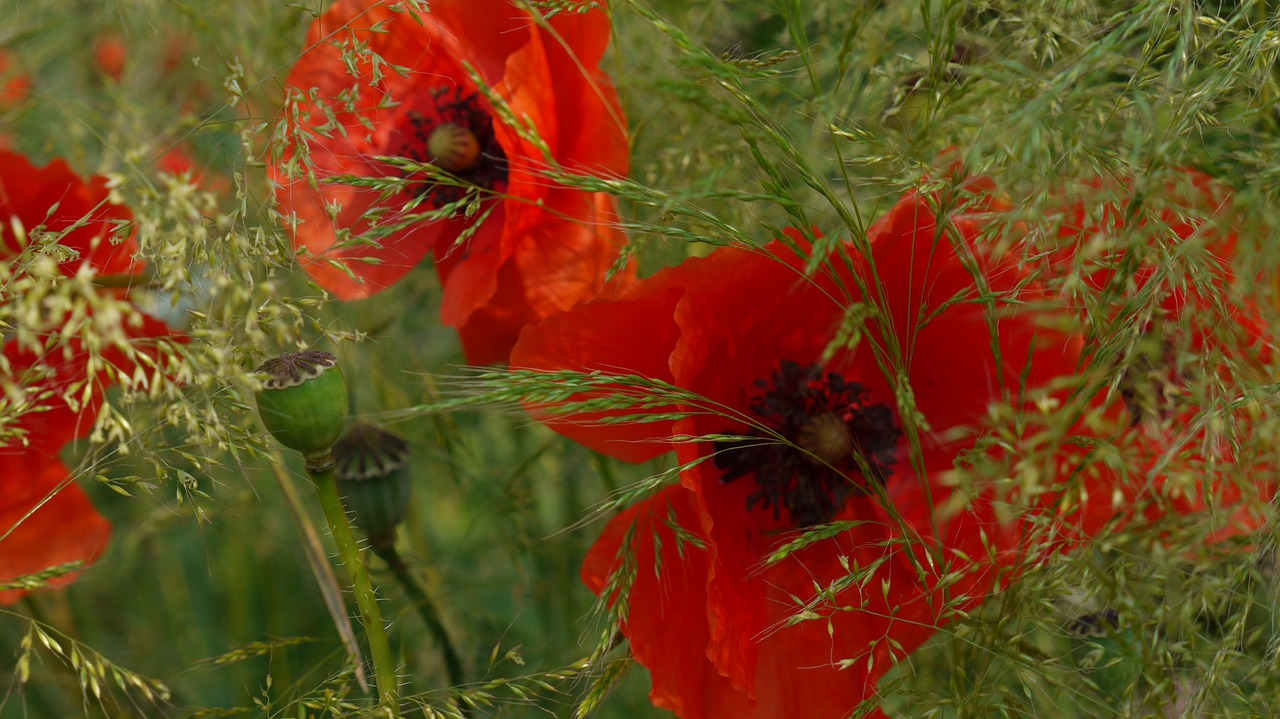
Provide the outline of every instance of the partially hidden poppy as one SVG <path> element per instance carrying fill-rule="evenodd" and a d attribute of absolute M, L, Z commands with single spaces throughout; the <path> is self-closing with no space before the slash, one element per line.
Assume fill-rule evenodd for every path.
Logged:
<path fill-rule="evenodd" d="M 207 166 L 197 161 L 193 156 L 191 147 L 184 141 L 178 141 L 163 149 L 153 165 L 167 183 L 189 184 L 196 188 L 217 194 L 224 194 L 230 191 L 230 184 L 226 177 L 214 172 Z"/>
<path fill-rule="evenodd" d="M 684 718 L 844 718 L 861 706 L 875 716 L 876 681 L 955 615 L 978 604 L 995 587 L 1004 568 L 1022 562 L 1020 526 L 1001 512 L 993 490 L 962 479 L 960 455 L 974 449 L 996 404 L 1034 413 L 1034 404 L 1066 399 L 1081 343 L 1071 334 L 1042 324 L 1024 303 L 1033 292 L 1017 263 L 987 256 L 975 241 L 993 200 L 911 192 L 868 230 L 869 257 L 846 244 L 811 277 L 791 248 L 778 241 L 756 250 L 724 248 L 637 282 L 617 298 L 584 305 L 527 329 L 512 354 L 512 368 L 567 369 L 642 376 L 678 398 L 595 415 L 555 418 L 553 405 L 533 409 L 556 430 L 603 452 L 635 462 L 674 448 L 682 467 L 679 485 L 665 487 L 612 518 L 586 559 L 581 575 L 591 590 L 624 607 L 620 623 L 637 661 L 651 670 L 653 703 Z M 626 412 L 651 412 L 648 422 L 617 424 Z"/>
<path fill-rule="evenodd" d="M 307 48 L 290 73 L 279 160 L 270 166 L 282 211 L 294 234 L 300 263 L 320 285 L 345 300 L 364 298 L 395 284 L 427 255 L 432 253 L 443 287 L 443 323 L 459 329 L 468 360 L 480 364 L 504 362 L 522 327 L 600 294 L 624 244 L 611 195 L 571 188 L 544 175 L 548 169 L 605 179 L 626 175 L 629 159 L 625 123 L 612 82 L 598 66 L 609 41 L 610 23 L 604 4 L 569 8 L 543 19 L 506 0 L 436 3 L 423 15 L 405 3 L 339 0 L 309 28 Z M 368 187 L 370 177 L 403 181 L 395 192 Z"/>
<path fill-rule="evenodd" d="M 1046 225 L 1057 228 L 1058 242 L 1046 256 L 1049 273 L 1059 285 L 1061 294 L 1094 326 L 1116 324 L 1131 327 L 1130 334 L 1160 331 L 1166 343 L 1178 342 L 1195 351 L 1229 347 L 1221 333 L 1222 325 L 1241 328 L 1245 344 L 1235 343 L 1241 349 L 1260 350 L 1264 332 L 1255 309 L 1234 291 L 1231 266 L 1239 240 L 1232 225 L 1237 219 L 1228 190 L 1208 176 L 1194 170 L 1180 170 L 1157 188 L 1139 189 L 1134 181 L 1086 181 L 1064 190 L 1067 206 L 1046 215 Z"/>
<path fill-rule="evenodd" d="M 19 107 L 30 96 L 32 85 L 32 77 L 20 67 L 20 63 L 16 61 L 14 53 L 7 49 L 0 47 L 0 113 L 6 113 Z M 0 132 L 0 149 L 8 148 L 14 144 L 14 139 L 8 132 Z"/>
<path fill-rule="evenodd" d="M 127 287 L 145 268 L 134 256 L 138 246 L 123 226 L 133 218 L 127 209 L 109 202 L 105 177 L 81 181 L 61 159 L 37 168 L 21 155 L 0 150 L 0 272 L 7 278 L 0 299 L 7 309 L 30 304 L 32 294 L 52 288 L 48 271 L 79 279 L 112 278 L 107 287 L 90 288 L 98 301 L 75 307 L 65 300 L 45 301 L 7 318 L 13 329 L 4 335 L 0 409 L 0 488 L 0 581 L 74 561 L 92 562 L 103 552 L 112 527 L 93 507 L 57 455 L 65 444 L 94 432 L 108 385 L 117 380 L 140 384 L 149 382 L 147 370 L 158 371 L 159 344 L 180 339 L 164 324 L 128 304 Z M 0 591 L 0 604 L 17 600 L 21 590 Z M 69 581 L 69 574 L 52 583 Z"/>
<path fill-rule="evenodd" d="M 1115 385 L 1117 420 L 1131 427 L 1116 442 L 1128 446 L 1131 472 L 1157 477 L 1164 486 L 1157 503 L 1147 506 L 1148 516 L 1216 512 L 1213 540 L 1257 530 L 1266 520 L 1265 508 L 1275 491 L 1274 462 L 1250 437 L 1257 430 L 1256 407 L 1238 402 L 1240 387 L 1265 380 L 1274 342 L 1255 304 L 1240 292 L 1231 269 L 1239 241 L 1235 227 L 1239 222 L 1229 190 L 1208 176 L 1194 170 L 1177 170 L 1153 189 L 1140 190 L 1135 181 L 1082 182 L 1064 192 L 1073 198 L 1061 211 L 1048 213 L 1047 224 L 1057 226 L 1058 246 L 1047 255 L 1046 279 L 1057 287 L 1063 306 L 1073 309 L 1088 328 L 1084 359 Z"/>

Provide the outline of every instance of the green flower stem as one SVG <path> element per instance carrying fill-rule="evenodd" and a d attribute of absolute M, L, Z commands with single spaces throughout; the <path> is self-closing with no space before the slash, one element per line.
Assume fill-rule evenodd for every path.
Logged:
<path fill-rule="evenodd" d="M 325 468 L 313 470 L 313 459 L 308 457 L 308 471 L 315 486 L 340 557 L 350 573 L 353 589 L 365 629 L 373 664 L 381 705 L 396 712 L 398 701 L 398 686 L 394 661 L 374 590 L 339 495 L 331 461 L 314 463 Z"/>
<path fill-rule="evenodd" d="M 305 507 L 285 466 L 285 461 L 278 450 L 272 450 L 273 461 L 271 465 L 291 516 L 302 537 L 303 550 L 334 624 L 347 650 L 349 659 L 355 667 L 355 678 L 362 691 L 367 692 L 369 688 L 359 642 L 353 629 L 341 590 L 322 543 L 306 513 Z"/>
<path fill-rule="evenodd" d="M 463 684 L 463 673 L 460 658 L 446 628 L 428 595 L 409 567 L 394 549 L 389 549 L 377 553 L 388 565 L 406 593 L 415 605 L 423 622 L 432 634 L 441 649 L 449 682 L 455 687 Z"/>

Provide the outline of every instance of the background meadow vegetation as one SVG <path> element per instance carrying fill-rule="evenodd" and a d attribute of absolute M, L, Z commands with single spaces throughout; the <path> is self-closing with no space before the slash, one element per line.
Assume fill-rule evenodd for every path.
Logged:
<path fill-rule="evenodd" d="M 298 269 L 265 176 L 285 78 L 322 3 L 251 0 L 241 2 L 0 0 L 0 45 L 34 82 L 29 97 L 0 111 L 4 141 L 40 163 L 64 156 L 81 175 L 104 173 L 138 220 L 139 241 L 154 277 L 136 297 L 190 336 L 181 396 L 160 399 L 114 391 L 121 440 L 75 443 L 63 457 L 115 529 L 109 552 L 67 589 L 34 593 L 0 615 L 0 665 L 8 670 L 0 717 L 362 716 L 370 705 L 355 683 L 282 494 L 282 481 L 297 487 L 313 523 L 323 526 L 298 460 L 278 451 L 256 422 L 247 376 L 266 356 L 305 347 L 335 352 L 352 386 L 354 413 L 401 433 L 413 448 L 414 499 L 399 545 L 438 603 L 463 656 L 479 716 L 663 716 L 647 702 L 648 675 L 616 648 L 602 665 L 585 666 L 604 629 L 577 572 L 616 490 L 672 467 L 672 459 L 624 466 L 553 434 L 509 403 L 440 410 L 437 403 L 465 396 L 470 381 L 455 333 L 439 323 L 440 286 L 427 264 L 372 301 L 333 302 Z M 1229 185 L 1238 211 L 1237 285 L 1275 328 L 1280 194 L 1280 22 L 1273 2 L 1024 0 L 956 1 L 745 0 L 611 2 L 615 38 L 606 58 L 631 126 L 632 182 L 615 186 L 642 276 L 720 245 L 766 242 L 776 227 L 811 226 L 846 237 L 864 230 L 951 147 L 972 173 L 990 176 L 1014 207 L 1006 227 L 1039 229 L 1058 189 L 1086 176 L 1133 177 L 1155 208 L 1178 172 L 1193 167 Z M 1194 519 L 1170 519 L 1049 562 L 947 629 L 882 683 L 889 715 L 897 717 L 1275 716 L 1280 711 L 1280 658 L 1272 621 L 1277 592 L 1272 531 L 1210 548 Z M 407 689 L 424 714 L 453 712 L 439 651 L 384 565 L 371 560 Z M 1089 668 L 1099 657 L 1068 631 L 1079 617 L 1111 608 L 1124 632 L 1109 645 L 1123 673 L 1116 681 Z M 1277 406 L 1266 371 L 1239 374 L 1224 391 L 1269 419 Z M 1277 461 L 1268 424 L 1241 451 L 1262 466 Z M 1125 327 L 1098 323 L 1105 348 L 1135 341 Z M 102 58 L 103 43 L 118 43 L 125 56 L 117 78 Z M 176 178 L 165 157 L 187 153 L 195 172 Z"/>

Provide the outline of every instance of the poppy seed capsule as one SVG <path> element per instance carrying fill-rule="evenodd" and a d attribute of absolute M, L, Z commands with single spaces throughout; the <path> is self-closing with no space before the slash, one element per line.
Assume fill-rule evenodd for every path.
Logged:
<path fill-rule="evenodd" d="M 266 428 L 281 444 L 308 457 L 327 454 L 345 427 L 348 410 L 347 386 L 334 356 L 326 352 L 308 351 L 284 355 L 266 361 L 257 370 L 267 375 L 262 387 L 256 394 L 259 415 Z"/>
<path fill-rule="evenodd" d="M 410 497 L 411 484 L 408 467 L 410 450 L 405 440 L 370 423 L 356 422 L 332 448 L 335 465 L 334 471 L 343 505 L 354 518 L 354 523 L 365 532 L 374 551 L 381 555 L 394 549 L 396 528 L 404 521 Z"/>
<path fill-rule="evenodd" d="M 452 173 L 457 173 L 473 169 L 479 161 L 481 153 L 480 144 L 475 134 L 468 128 L 452 123 L 446 123 L 437 127 L 428 137 L 427 150 L 436 165 Z"/>

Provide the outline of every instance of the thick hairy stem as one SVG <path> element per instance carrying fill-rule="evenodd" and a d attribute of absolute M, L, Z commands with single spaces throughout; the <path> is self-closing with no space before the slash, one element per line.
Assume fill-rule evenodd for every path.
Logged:
<path fill-rule="evenodd" d="M 361 651 L 357 637 L 352 628 L 348 611 L 335 575 L 319 537 L 306 513 L 302 500 L 294 488 L 292 480 L 284 467 L 284 461 L 279 452 L 272 450 L 275 461 L 271 464 L 290 514 L 301 534 L 304 552 L 330 615 L 348 653 L 349 658 L 356 667 L 355 677 L 361 689 L 367 692 L 369 688 Z"/>
<path fill-rule="evenodd" d="M 309 457 L 306 465 L 317 491 L 340 557 L 350 573 L 354 593 L 364 626 L 374 667 L 380 704 L 393 712 L 397 712 L 398 686 L 395 666 L 385 628 L 371 581 L 340 499 L 332 467 L 332 461 L 316 461 Z"/>

